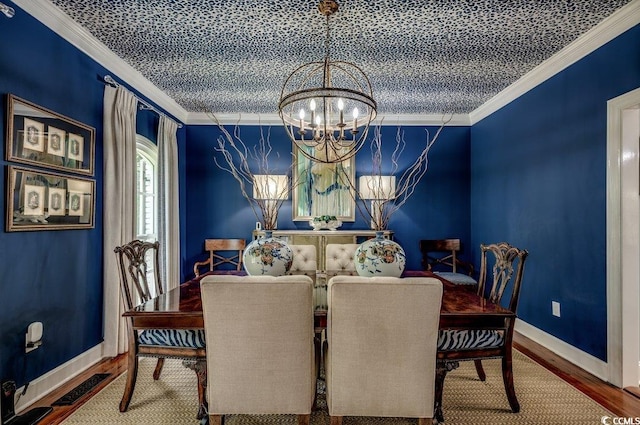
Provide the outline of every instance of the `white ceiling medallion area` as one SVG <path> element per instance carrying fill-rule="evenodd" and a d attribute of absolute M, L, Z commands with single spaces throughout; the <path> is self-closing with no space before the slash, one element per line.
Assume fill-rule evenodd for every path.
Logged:
<path fill-rule="evenodd" d="M 640 22 L 640 0 L 578 0 L 570 2 L 527 0 L 499 3 L 501 10 L 495 10 L 495 1 L 481 0 L 471 3 L 454 0 L 409 1 L 395 4 L 370 0 L 342 0 L 339 5 L 347 17 L 337 24 L 337 51 L 349 54 L 348 60 L 361 66 L 370 78 L 379 108 L 375 125 L 418 125 L 441 124 L 443 113 L 454 113 L 450 125 L 470 125 L 480 120 Z M 277 113 L 279 89 L 287 75 L 299 64 L 322 55 L 321 24 L 317 25 L 317 0 L 283 0 L 279 2 L 213 0 L 174 2 L 163 0 L 132 2 L 120 0 L 13 0 L 16 5 L 40 21 L 109 70 L 115 78 L 133 87 L 174 117 L 188 125 L 211 124 L 210 119 L 196 107 L 205 103 L 224 124 L 282 125 Z M 502 47 L 513 52 L 507 63 L 503 57 L 491 64 L 493 51 Z M 219 60 L 222 53 L 231 60 L 208 67 L 206 62 L 211 58 Z M 305 37 L 317 37 L 317 46 L 309 46 Z M 202 74 L 214 69 L 217 73 L 211 81 Z M 279 50 L 269 50 L 262 42 L 277 46 Z M 248 67 L 255 73 L 237 72 Z M 352 24 L 354 16 L 359 20 L 357 25 Z M 461 61 L 467 64 L 453 69 Z"/>

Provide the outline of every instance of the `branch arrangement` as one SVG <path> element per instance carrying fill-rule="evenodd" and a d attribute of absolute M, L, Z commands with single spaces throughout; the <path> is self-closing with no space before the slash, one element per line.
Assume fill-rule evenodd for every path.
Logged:
<path fill-rule="evenodd" d="M 279 175 L 287 175 L 291 183 L 291 188 L 295 187 L 295 182 L 291 181 L 292 172 L 292 165 L 281 171 L 270 168 L 269 157 L 273 152 L 270 140 L 270 129 L 266 134 L 260 126 L 260 138 L 250 150 L 240 137 L 240 125 L 236 124 L 233 135 L 224 127 L 213 113 L 207 112 L 208 116 L 214 121 L 222 133 L 217 140 L 215 151 L 214 161 L 217 167 L 229 173 L 238 181 L 242 195 L 248 202 L 254 214 L 265 230 L 274 230 L 277 226 L 277 217 L 284 200 L 288 199 L 291 190 L 288 184 L 277 181 L 274 176 Z M 275 152 L 276 158 L 280 155 Z"/>
<path fill-rule="evenodd" d="M 406 147 L 404 132 L 399 126 L 396 133 L 396 144 L 390 158 L 391 168 L 387 173 L 382 173 L 382 163 L 383 159 L 382 146 L 381 126 L 377 127 L 370 146 L 372 163 L 371 172 L 372 178 L 369 182 L 369 187 L 357 189 L 354 181 L 350 183 L 359 199 L 363 199 L 362 194 L 365 189 L 375 198 L 369 206 L 367 202 L 356 203 L 360 214 L 367 219 L 370 219 L 373 230 L 386 230 L 392 215 L 403 206 L 414 192 L 418 184 L 427 171 L 428 167 L 428 153 L 440 135 L 445 125 L 451 121 L 452 117 L 447 119 L 443 118 L 442 123 L 432 138 L 429 131 L 425 129 L 426 139 L 424 148 L 412 164 L 398 176 L 399 160 Z M 397 181 L 394 192 L 380 183 L 383 176 L 395 176 Z"/>

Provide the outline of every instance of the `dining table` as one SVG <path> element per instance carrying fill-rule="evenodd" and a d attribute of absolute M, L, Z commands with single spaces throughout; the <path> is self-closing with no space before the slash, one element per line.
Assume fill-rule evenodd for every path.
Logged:
<path fill-rule="evenodd" d="M 204 324 L 200 294 L 200 281 L 203 277 L 213 274 L 245 274 L 234 270 L 209 272 L 186 282 L 124 313 L 123 316 L 131 318 L 134 329 L 204 329 Z M 475 285 L 461 285 L 452 283 L 430 270 L 403 271 L 403 277 L 433 277 L 442 281 L 443 290 L 439 325 L 439 329 L 497 329 L 506 328 L 506 323 L 515 320 L 515 313 L 497 304 L 491 302 L 477 293 Z M 457 367 L 457 361 L 439 355 L 436 368 L 434 418 L 440 423 L 444 421 L 442 406 L 442 388 L 445 374 Z M 319 356 L 320 337 L 326 328 L 327 310 L 318 308 L 314 313 L 314 325 L 317 343 L 316 352 Z M 196 372 L 206 388 L 206 361 L 184 363 Z M 206 400 L 204 405 L 199 406 L 198 419 L 206 419 Z"/>

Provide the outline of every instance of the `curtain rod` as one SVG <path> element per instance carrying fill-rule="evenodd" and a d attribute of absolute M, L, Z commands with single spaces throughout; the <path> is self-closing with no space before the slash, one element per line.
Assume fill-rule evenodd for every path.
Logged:
<path fill-rule="evenodd" d="M 148 110 L 152 111 L 161 116 L 164 116 L 170 119 L 168 116 L 134 94 L 134 97 L 138 100 L 139 104 L 139 110 Z M 110 75 L 105 75 L 103 79 L 105 83 L 110 85 L 114 87 L 118 87 L 121 85 L 113 79 Z M 178 128 L 182 128 L 183 126 L 182 124 L 172 119 L 177 124 Z"/>
<path fill-rule="evenodd" d="M 0 12 L 3 13 L 6 17 L 11 18 L 14 16 L 15 12 L 15 10 L 11 7 L 5 4 L 0 2 Z"/>

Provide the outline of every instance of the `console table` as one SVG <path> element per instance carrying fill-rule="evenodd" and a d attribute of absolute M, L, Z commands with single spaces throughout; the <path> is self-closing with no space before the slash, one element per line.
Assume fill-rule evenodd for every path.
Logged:
<path fill-rule="evenodd" d="M 315 245 L 316 249 L 318 265 L 317 266 L 318 271 L 326 271 L 325 250 L 327 244 L 352 244 L 364 242 L 364 240 L 375 237 L 377 231 L 368 229 L 366 230 L 272 230 L 273 236 L 284 240 L 288 243 L 299 245 Z M 254 239 L 264 235 L 264 230 L 253 230 L 252 235 Z M 387 230 L 382 232 L 385 238 L 392 239 L 394 231 Z"/>

